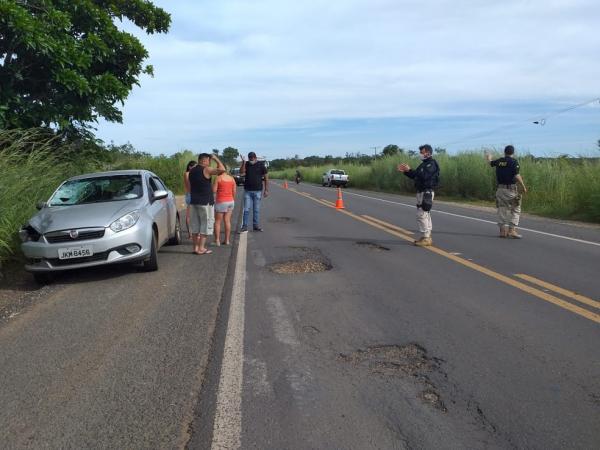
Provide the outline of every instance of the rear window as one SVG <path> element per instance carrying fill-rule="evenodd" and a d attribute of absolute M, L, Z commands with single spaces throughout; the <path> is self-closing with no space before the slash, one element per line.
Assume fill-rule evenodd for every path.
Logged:
<path fill-rule="evenodd" d="M 332 169 L 331 174 L 340 175 L 345 175 L 345 172 L 342 170 L 333 170 Z"/>
<path fill-rule="evenodd" d="M 141 175 L 114 175 L 116 176 L 97 177 L 80 179 L 67 181 L 58 189 L 49 202 L 49 206 L 65 206 L 92 203 L 126 200 L 140 198 L 143 194 Z"/>

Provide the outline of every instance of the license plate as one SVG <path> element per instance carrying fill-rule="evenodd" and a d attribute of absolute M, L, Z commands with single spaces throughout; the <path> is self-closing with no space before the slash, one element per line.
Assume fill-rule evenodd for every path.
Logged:
<path fill-rule="evenodd" d="M 63 248 L 58 249 L 59 260 L 61 260 L 88 257 L 93 255 L 93 251 L 91 246 L 83 246 L 79 247 L 75 247 Z"/>

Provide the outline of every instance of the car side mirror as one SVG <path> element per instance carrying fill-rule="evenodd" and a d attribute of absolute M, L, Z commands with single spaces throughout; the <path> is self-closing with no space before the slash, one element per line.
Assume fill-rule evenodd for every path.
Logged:
<path fill-rule="evenodd" d="M 36 209 L 39 210 L 43 209 L 46 205 L 47 207 L 47 203 L 42 201 L 39 201 L 36 205 Z"/>
<path fill-rule="evenodd" d="M 152 201 L 160 200 L 168 197 L 168 192 L 165 190 L 157 190 L 156 192 L 155 190 L 152 196 Z"/>

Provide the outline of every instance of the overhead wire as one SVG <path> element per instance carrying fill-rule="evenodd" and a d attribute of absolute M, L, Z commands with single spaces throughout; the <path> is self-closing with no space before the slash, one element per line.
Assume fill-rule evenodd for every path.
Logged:
<path fill-rule="evenodd" d="M 600 102 L 600 96 L 592 99 L 554 112 L 548 113 L 543 116 L 537 116 L 529 118 L 529 119 L 514 121 L 489 130 L 466 136 L 454 141 L 441 144 L 442 147 L 446 147 L 452 145 L 491 135 L 504 130 L 522 127 L 528 124 L 534 124 L 544 126 L 549 118 L 565 113 L 596 102 Z"/>

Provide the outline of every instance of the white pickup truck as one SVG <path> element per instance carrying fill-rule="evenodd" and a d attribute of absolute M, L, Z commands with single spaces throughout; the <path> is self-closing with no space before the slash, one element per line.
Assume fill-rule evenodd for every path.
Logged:
<path fill-rule="evenodd" d="M 323 174 L 322 179 L 322 185 L 331 187 L 336 186 L 346 187 L 349 180 L 349 176 L 345 172 L 344 170 L 335 169 L 331 169 Z"/>

